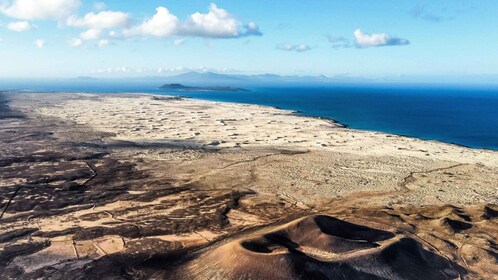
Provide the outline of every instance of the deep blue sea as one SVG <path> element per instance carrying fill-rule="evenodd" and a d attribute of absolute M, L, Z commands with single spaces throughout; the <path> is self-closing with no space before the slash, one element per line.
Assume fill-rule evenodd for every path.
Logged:
<path fill-rule="evenodd" d="M 155 85 L 125 85 L 121 84 L 91 85 L 87 83 L 81 85 L 45 84 L 32 85 L 25 88 L 40 90 L 98 92 L 116 93 L 121 92 L 138 92 L 179 95 L 199 99 L 265 105 L 298 111 L 300 114 L 334 119 L 352 128 L 385 132 L 431 140 L 437 140 L 477 148 L 484 148 L 498 150 L 498 87 L 434 85 L 351 85 L 303 86 L 246 87 L 251 92 L 175 92 L 159 90 Z"/>

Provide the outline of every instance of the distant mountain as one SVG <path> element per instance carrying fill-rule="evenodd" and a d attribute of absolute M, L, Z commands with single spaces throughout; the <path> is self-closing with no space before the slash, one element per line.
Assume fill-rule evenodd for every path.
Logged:
<path fill-rule="evenodd" d="M 163 77 L 162 80 L 166 83 L 175 83 L 192 85 L 199 86 L 217 86 L 221 85 L 226 86 L 231 86 L 243 83 L 247 80 L 242 76 L 221 74 L 209 72 L 188 72 L 173 76 Z"/>
<path fill-rule="evenodd" d="M 199 87 L 185 86 L 181 84 L 175 83 L 171 84 L 166 84 L 160 87 L 162 89 L 176 90 L 185 91 L 216 91 L 237 92 L 244 92 L 249 90 L 242 88 L 225 86 L 207 87 Z"/>
<path fill-rule="evenodd" d="M 209 72 L 188 72 L 177 75 L 171 76 L 153 76 L 122 78 L 110 78 L 96 79 L 89 77 L 80 77 L 73 79 L 76 81 L 97 83 L 110 83 L 123 82 L 127 84 L 148 84 L 146 85 L 176 84 L 187 85 L 191 87 L 210 87 L 245 88 L 259 86 L 279 86 L 296 85 L 317 86 L 329 84 L 339 84 L 365 82 L 377 82 L 384 79 L 369 79 L 350 76 L 346 75 L 330 77 L 324 76 L 282 76 L 274 74 L 241 75 L 239 74 L 224 74 Z"/>
<path fill-rule="evenodd" d="M 318 84 L 354 81 L 356 79 L 346 76 L 340 77 L 312 76 L 283 76 L 272 74 L 244 75 L 231 75 L 208 72 L 187 72 L 174 76 L 170 76 L 161 78 L 163 82 L 172 84 L 176 83 L 183 84 L 187 84 L 197 86 L 216 86 L 220 85 L 229 86 L 255 86 L 276 85 L 299 84 Z"/>

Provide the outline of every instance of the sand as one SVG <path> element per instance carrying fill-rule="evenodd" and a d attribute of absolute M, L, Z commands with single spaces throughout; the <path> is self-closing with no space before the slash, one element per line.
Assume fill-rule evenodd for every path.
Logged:
<path fill-rule="evenodd" d="M 268 107 L 135 94 L 75 94 L 3 93 L 9 107 L 0 116 L 0 207 L 1 211 L 0 236 L 0 275 L 4 277 L 81 278 L 92 277 L 222 279 L 340 279 L 354 276 L 359 279 L 492 279 L 498 272 L 497 256 L 498 152 L 375 132 L 348 129 L 330 120 L 299 116 L 293 112 Z"/>

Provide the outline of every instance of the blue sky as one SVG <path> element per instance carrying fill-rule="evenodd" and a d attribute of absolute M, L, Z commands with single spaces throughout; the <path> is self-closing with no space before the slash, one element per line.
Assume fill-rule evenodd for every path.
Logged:
<path fill-rule="evenodd" d="M 393 76 L 473 76 L 498 75 L 498 4 L 497 0 L 465 1 L 406 1 L 350 0 L 346 1 L 318 0 L 303 1 L 231 0 L 210 1 L 198 0 L 112 0 L 96 1 L 74 0 L 0 0 L 0 77 L 71 77 L 78 76 L 115 77 L 165 75 L 191 70 L 249 74 L 260 73 L 272 73 L 290 75 L 346 75 L 364 77 Z"/>

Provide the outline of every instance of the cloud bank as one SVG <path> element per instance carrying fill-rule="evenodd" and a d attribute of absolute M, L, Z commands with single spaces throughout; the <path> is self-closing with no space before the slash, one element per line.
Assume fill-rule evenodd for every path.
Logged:
<path fill-rule="evenodd" d="M 160 7 L 156 8 L 156 13 L 150 18 L 137 25 L 123 31 L 123 35 L 126 37 L 140 36 L 145 37 L 149 36 L 163 38 L 175 35 L 178 36 L 187 36 L 209 38 L 237 38 L 247 36 L 258 36 L 262 35 L 257 25 L 252 22 L 244 25 L 224 9 L 218 8 L 216 4 L 212 3 L 209 8 L 209 11 L 205 14 L 197 12 L 191 15 L 184 21 L 179 20 L 179 18 L 173 14 L 165 7 Z"/>
<path fill-rule="evenodd" d="M 96 14 L 92 12 L 87 14 L 81 18 L 74 16 L 69 17 L 66 21 L 66 26 L 76 27 L 80 27 L 92 29 L 105 29 L 122 27 L 126 27 L 131 23 L 131 19 L 129 14 L 123 12 L 115 11 L 102 11 Z"/>
<path fill-rule="evenodd" d="M 371 34 L 361 31 L 361 29 L 356 29 L 354 32 L 355 41 L 357 46 L 360 48 L 376 47 L 387 46 L 397 46 L 408 45 L 410 44 L 409 40 L 397 37 L 393 37 L 386 33 L 375 33 Z"/>
<path fill-rule="evenodd" d="M 88 28 L 87 30 L 81 33 L 79 39 L 73 39 L 70 43 L 71 46 L 76 47 L 82 45 L 82 41 L 96 40 L 100 40 L 98 44 L 100 47 L 108 45 L 109 43 L 108 39 L 101 39 L 102 34 L 104 29 L 124 28 L 130 25 L 132 20 L 128 13 L 117 11 L 102 11 L 98 13 L 88 13 L 82 17 L 72 16 L 66 19 L 65 24 L 70 27 L 83 28 Z"/>
<path fill-rule="evenodd" d="M 182 73 L 194 71 L 197 72 L 201 72 L 208 73 L 206 72 L 223 73 L 233 73 L 239 71 L 229 68 L 212 68 L 203 66 L 193 67 L 180 66 L 171 68 L 167 67 L 151 68 L 132 68 L 124 66 L 118 67 L 113 67 L 97 69 L 90 72 L 93 74 L 106 74 L 113 75 L 111 74 L 132 73 L 147 73 L 151 74 L 160 73 Z"/>
<path fill-rule="evenodd" d="M 165 38 L 173 36 L 177 37 L 196 37 L 212 39 L 229 38 L 239 38 L 249 36 L 261 36 L 262 34 L 257 24 L 253 22 L 243 23 L 226 10 L 218 7 L 215 3 L 211 3 L 206 13 L 196 12 L 188 16 L 185 20 L 181 20 L 165 7 L 157 7 L 154 15 L 134 25 L 131 16 L 127 12 L 104 10 L 107 6 L 101 2 L 94 3 L 94 9 L 98 12 L 90 12 L 82 16 L 77 16 L 76 12 L 81 5 L 81 0 L 0 0 L 0 13 L 12 18 L 20 19 L 20 21 L 10 23 L 6 28 L 19 32 L 30 30 L 35 26 L 28 21 L 41 20 L 56 20 L 60 27 L 64 26 L 81 29 L 79 36 L 68 41 L 69 45 L 75 47 L 81 46 L 87 41 L 95 41 L 97 46 L 106 46 L 117 40 L 138 37 L 148 37 Z M 305 51 L 309 49 L 298 46 L 295 51 Z M 181 41 L 175 41 L 174 45 L 181 45 Z"/>

